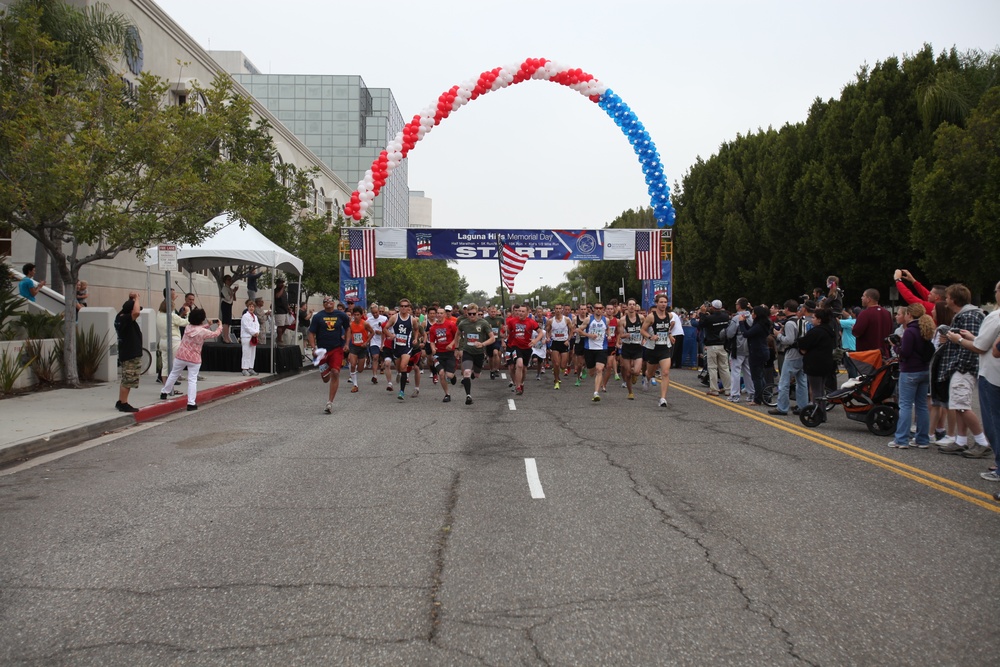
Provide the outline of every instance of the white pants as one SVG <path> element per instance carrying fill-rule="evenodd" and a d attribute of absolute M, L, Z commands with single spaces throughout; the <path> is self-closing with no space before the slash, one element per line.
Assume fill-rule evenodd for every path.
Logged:
<path fill-rule="evenodd" d="M 241 366 L 241 370 L 253 370 L 255 363 L 255 361 L 257 346 L 250 345 L 250 337 L 241 337 L 242 355 Z"/>
<path fill-rule="evenodd" d="M 172 391 L 174 384 L 180 376 L 182 370 L 187 369 L 188 373 L 188 405 L 196 405 L 197 387 L 197 383 L 198 373 L 200 369 L 201 363 L 194 363 L 175 358 L 173 364 L 171 371 L 160 393 L 169 395 Z"/>
<path fill-rule="evenodd" d="M 755 389 L 750 371 L 749 359 L 748 355 L 742 356 L 736 355 L 731 357 L 730 363 L 731 377 L 731 385 L 730 396 L 737 398 L 741 395 L 741 379 L 747 392 L 750 397 L 754 396 Z"/>

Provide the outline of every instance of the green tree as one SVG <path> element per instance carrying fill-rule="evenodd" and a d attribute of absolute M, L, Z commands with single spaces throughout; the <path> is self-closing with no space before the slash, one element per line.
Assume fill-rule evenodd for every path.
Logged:
<path fill-rule="evenodd" d="M 93 80 L 60 62 L 66 48 L 43 33 L 38 18 L 0 17 L 0 215 L 42 244 L 65 285 L 65 323 L 64 366 L 69 384 L 76 385 L 75 287 L 82 265 L 112 258 L 124 251 L 140 251 L 161 240 L 195 244 L 203 239 L 205 221 L 226 210 L 240 217 L 253 205 L 252 195 L 270 173 L 270 163 L 222 158 L 235 150 L 231 129 L 250 117 L 250 102 L 234 93 L 230 79 L 222 77 L 200 92 L 209 103 L 201 115 L 188 107 L 164 106 L 168 88 L 164 81 L 143 73 L 133 94 L 127 95 L 122 81 L 114 76 Z"/>
<path fill-rule="evenodd" d="M 946 123 L 936 130 L 933 150 L 930 156 L 918 160 L 914 166 L 912 180 L 913 204 L 911 215 L 913 223 L 913 242 L 916 247 L 938 249 L 927 253 L 921 267 L 930 274 L 954 279 L 966 283 L 977 297 L 990 291 L 997 278 L 997 268 L 1000 264 L 1000 248 L 996 242 L 1000 237 L 1000 85 L 990 90 L 968 116 L 966 128 Z"/>

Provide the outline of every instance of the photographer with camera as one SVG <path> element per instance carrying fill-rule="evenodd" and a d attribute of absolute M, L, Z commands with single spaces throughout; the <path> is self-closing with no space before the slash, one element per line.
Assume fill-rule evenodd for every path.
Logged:
<path fill-rule="evenodd" d="M 780 369 L 777 406 L 767 411 L 773 415 L 787 415 L 790 408 L 790 394 L 792 377 L 795 379 L 796 403 L 795 414 L 808 403 L 808 380 L 803 368 L 803 357 L 797 346 L 799 339 L 803 337 L 807 329 L 805 318 L 807 314 L 811 316 L 812 310 L 808 310 L 805 303 L 800 307 L 798 301 L 791 299 L 785 302 L 783 313 L 775 324 L 776 342 L 779 355 L 784 355 L 780 365 Z"/>

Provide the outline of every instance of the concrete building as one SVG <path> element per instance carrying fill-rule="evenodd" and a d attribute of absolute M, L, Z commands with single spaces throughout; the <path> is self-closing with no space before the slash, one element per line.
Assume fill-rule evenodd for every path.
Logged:
<path fill-rule="evenodd" d="M 140 71 L 148 71 L 170 82 L 169 104 L 201 104 L 190 85 L 196 81 L 208 86 L 217 75 L 227 70 L 221 66 L 157 5 L 149 0 L 102 0 L 110 9 L 130 17 L 137 29 L 142 46 L 141 56 L 136 62 L 120 63 L 121 77 L 132 82 Z M 325 162 L 321 159 L 265 105 L 253 100 L 253 112 L 257 117 L 268 121 L 272 128 L 271 133 L 281 160 L 301 168 L 315 167 L 320 172 L 314 181 L 309 206 L 315 213 L 334 212 L 348 200 L 355 186 L 349 185 Z M 81 277 L 90 283 L 90 305 L 119 307 L 131 289 L 145 290 L 149 284 L 147 267 L 132 254 L 126 252 L 111 260 L 89 264 L 82 269 Z M 6 235 L 0 232 L 0 251 L 9 255 L 8 264 L 15 269 L 28 262 L 36 262 L 35 242 L 29 235 L 8 230 Z M 190 285 L 210 314 L 217 312 L 218 296 L 215 281 L 209 277 L 196 274 L 179 278 L 184 291 Z M 51 272 L 39 266 L 38 279 L 43 277 L 51 283 Z M 96 3 L 82 0 L 70 0 L 70 4 L 81 6 Z M 237 81 L 237 91 L 251 98 L 250 93 Z M 158 278 L 152 288 L 157 294 L 162 287 Z M 157 296 L 151 304 L 154 308 L 161 298 Z"/>
<path fill-rule="evenodd" d="M 432 225 L 432 200 L 424 195 L 424 191 L 410 191 L 409 204 L 410 213 L 409 218 L 409 227 L 430 228 Z"/>

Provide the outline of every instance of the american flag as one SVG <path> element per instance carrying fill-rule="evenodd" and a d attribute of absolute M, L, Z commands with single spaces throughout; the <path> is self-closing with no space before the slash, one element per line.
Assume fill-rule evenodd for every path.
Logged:
<path fill-rule="evenodd" d="M 637 231 L 635 240 L 637 276 L 638 280 L 657 280 L 662 278 L 662 268 L 660 256 L 660 231 Z"/>
<path fill-rule="evenodd" d="M 503 283 L 508 289 L 510 293 L 514 293 L 514 280 L 516 276 L 523 268 L 527 260 L 526 256 L 519 253 L 514 249 L 508 245 L 504 243 L 501 254 L 501 272 Z"/>
<path fill-rule="evenodd" d="M 348 229 L 348 235 L 350 254 L 350 269 L 352 277 L 356 278 L 374 276 L 375 272 L 375 229 Z"/>

